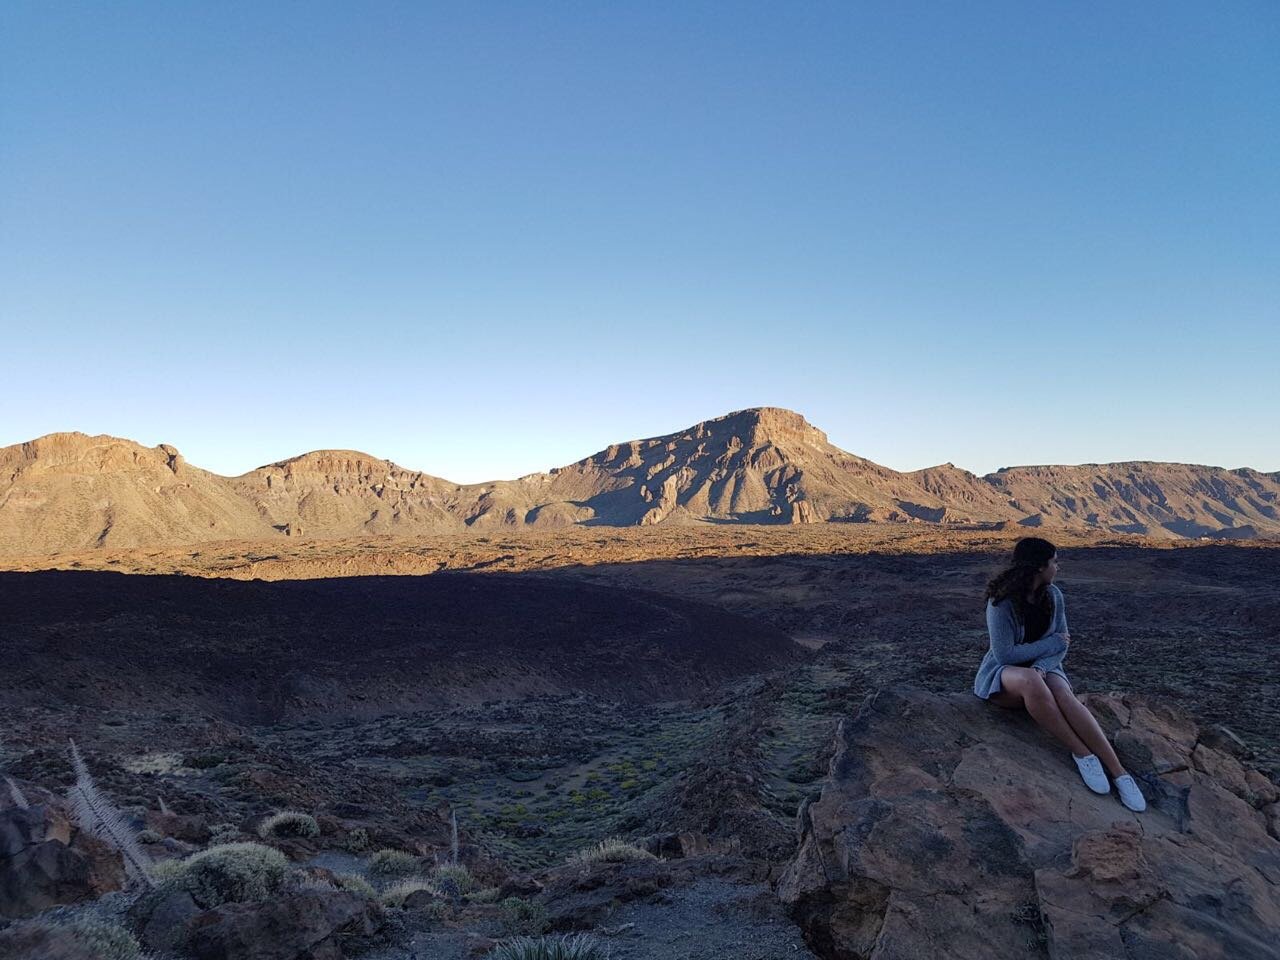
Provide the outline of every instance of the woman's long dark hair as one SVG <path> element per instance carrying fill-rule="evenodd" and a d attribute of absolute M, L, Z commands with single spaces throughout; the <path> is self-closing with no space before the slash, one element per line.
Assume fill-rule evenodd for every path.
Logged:
<path fill-rule="evenodd" d="M 991 579 L 987 585 L 984 598 L 998 604 L 1007 598 L 1012 598 L 1014 611 L 1021 622 L 1025 622 L 1028 603 L 1026 598 L 1036 574 L 1056 553 L 1056 547 L 1049 541 L 1035 536 L 1019 539 L 1014 547 L 1011 565 Z M 1048 614 L 1052 613 L 1052 602 L 1047 590 L 1042 587 L 1036 594 L 1035 603 Z"/>

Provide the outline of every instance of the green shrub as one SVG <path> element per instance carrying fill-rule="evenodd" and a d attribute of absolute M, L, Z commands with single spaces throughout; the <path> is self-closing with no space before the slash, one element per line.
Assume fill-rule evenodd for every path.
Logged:
<path fill-rule="evenodd" d="M 183 861 L 179 859 L 169 859 L 156 862 L 152 865 L 151 874 L 154 882 L 158 885 L 163 885 L 173 880 L 181 874 L 184 867 Z"/>
<path fill-rule="evenodd" d="M 538 935 L 546 930 L 549 922 L 546 908 L 542 904 L 511 896 L 500 903 L 500 913 L 502 928 L 505 935 Z"/>
<path fill-rule="evenodd" d="M 370 837 L 366 828 L 360 827 L 349 832 L 345 837 L 344 844 L 347 850 L 354 853 L 360 853 L 368 849 L 370 845 Z"/>
<path fill-rule="evenodd" d="M 467 867 L 461 864 L 441 864 L 434 869 L 432 876 L 442 891 L 457 896 L 461 896 L 476 889 L 477 884 Z"/>
<path fill-rule="evenodd" d="M 370 883 L 362 877 L 355 874 L 341 873 L 334 876 L 334 883 L 341 889 L 364 897 L 370 900 L 378 899 L 376 891 Z"/>
<path fill-rule="evenodd" d="M 182 861 L 171 861 L 175 866 L 165 868 L 164 884 L 187 890 L 196 902 L 207 909 L 229 902 L 241 902 L 266 898 L 281 888 L 288 872 L 288 861 L 278 850 L 255 843 L 246 842 L 213 846 Z"/>
<path fill-rule="evenodd" d="M 449 907 L 446 901 L 442 900 L 434 900 L 427 904 L 422 910 L 418 911 L 419 916 L 437 922 L 446 918 L 449 913 Z"/>
<path fill-rule="evenodd" d="M 493 903 L 498 901 L 499 888 L 495 887 L 490 887 L 478 890 L 466 895 L 465 899 L 470 903 L 483 904 Z"/>
<path fill-rule="evenodd" d="M 233 823 L 220 823 L 211 826 L 210 846 L 224 845 L 237 840 L 241 835 L 240 827 Z"/>
<path fill-rule="evenodd" d="M 315 818 L 305 813 L 294 811 L 282 811 L 269 817 L 261 823 L 258 829 L 259 836 L 265 839 L 276 837 L 315 837 L 320 835 L 320 828 Z"/>
<path fill-rule="evenodd" d="M 399 881 L 383 891 L 379 899 L 384 906 L 402 908 L 406 899 L 410 894 L 420 891 L 426 891 L 436 898 L 441 895 L 437 886 L 430 879 L 423 877 L 411 877 Z"/>
<path fill-rule="evenodd" d="M 74 921 L 66 928 L 76 940 L 89 948 L 96 960 L 141 960 L 142 956 L 140 945 L 128 931 L 117 925 L 94 919 L 85 918 Z"/>
<path fill-rule="evenodd" d="M 164 838 L 159 832 L 149 828 L 144 828 L 138 832 L 137 837 L 138 842 L 146 844 L 153 844 L 162 842 Z"/>
<path fill-rule="evenodd" d="M 367 869 L 370 877 L 383 882 L 411 876 L 419 872 L 421 866 L 419 858 L 399 850 L 383 849 L 374 853 L 370 858 Z"/>
<path fill-rule="evenodd" d="M 521 937 L 500 944 L 487 955 L 488 960 L 607 960 L 608 953 L 600 942 L 585 934 L 574 934 L 565 936 Z"/>
<path fill-rule="evenodd" d="M 333 892 L 338 890 L 337 884 L 329 879 L 300 872 L 291 875 L 288 881 L 292 888 L 296 890 L 310 890 L 328 892 Z"/>
<path fill-rule="evenodd" d="M 608 838 L 593 846 L 577 853 L 571 859 L 578 862 L 608 862 L 653 861 L 658 859 L 655 855 L 621 838 Z"/>

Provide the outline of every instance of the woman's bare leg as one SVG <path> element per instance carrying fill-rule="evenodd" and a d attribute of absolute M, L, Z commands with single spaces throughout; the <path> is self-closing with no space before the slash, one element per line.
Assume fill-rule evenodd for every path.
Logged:
<path fill-rule="evenodd" d="M 1125 770 L 1096 719 L 1085 705 L 1077 699 L 1070 685 L 1061 675 L 1050 674 L 1044 679 L 1059 709 L 1076 734 L 1101 761 L 1113 778 L 1122 775 Z"/>
<path fill-rule="evenodd" d="M 1069 748 L 1075 757 L 1087 756 L 1091 751 L 1064 715 L 1054 695 L 1039 672 L 1033 668 L 1005 666 L 1001 674 L 1002 694 L 993 695 L 990 699 L 1004 706 L 1012 706 L 1015 696 L 1040 726 Z"/>

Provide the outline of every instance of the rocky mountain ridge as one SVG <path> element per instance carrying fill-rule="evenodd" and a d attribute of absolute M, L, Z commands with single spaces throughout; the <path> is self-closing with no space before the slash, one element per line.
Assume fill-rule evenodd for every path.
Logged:
<path fill-rule="evenodd" d="M 1248 538 L 1280 536 L 1280 473 L 1158 462 L 1006 467 L 981 477 L 948 463 L 907 473 L 893 470 L 833 446 L 825 433 L 791 410 L 765 407 L 737 411 L 672 434 L 615 444 L 575 463 L 511 480 L 462 485 L 354 450 L 319 450 L 263 466 L 236 477 L 224 477 L 188 464 L 168 443 L 149 449 L 127 439 L 62 432 L 0 449 L 0 555 L 20 556 L 109 547 L 177 545 L 229 539 L 269 539 L 284 536 L 330 539 L 384 533 L 409 535 L 471 528 L 669 525 L 708 523 L 918 522 L 1059 528 L 1140 534 L 1164 538 Z"/>

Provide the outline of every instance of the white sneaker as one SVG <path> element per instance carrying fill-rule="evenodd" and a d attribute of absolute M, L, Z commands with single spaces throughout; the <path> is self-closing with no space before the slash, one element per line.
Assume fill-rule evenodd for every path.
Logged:
<path fill-rule="evenodd" d="M 1073 757 L 1084 781 L 1091 790 L 1098 794 L 1106 794 L 1110 792 L 1110 783 L 1101 762 L 1096 755 L 1092 754 L 1083 757 Z"/>
<path fill-rule="evenodd" d="M 1129 774 L 1125 773 L 1115 779 L 1115 784 L 1121 801 L 1125 807 L 1134 812 L 1140 812 L 1146 809 L 1145 799 L 1133 777 Z"/>

